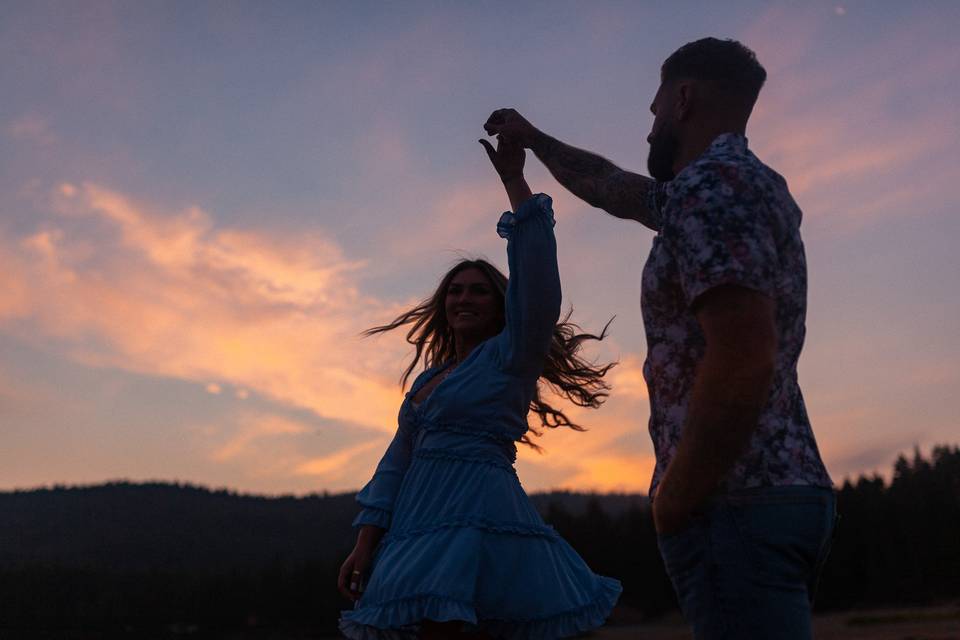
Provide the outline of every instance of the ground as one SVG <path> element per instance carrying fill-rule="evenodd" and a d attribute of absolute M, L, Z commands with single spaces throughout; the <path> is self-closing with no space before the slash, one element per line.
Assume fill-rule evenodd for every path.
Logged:
<path fill-rule="evenodd" d="M 818 640 L 960 640 L 960 602 L 933 607 L 905 609 L 866 610 L 816 615 L 814 621 L 814 637 Z M 692 635 L 678 615 L 652 624 L 641 624 L 629 626 L 608 626 L 588 636 L 592 640 L 692 640 Z"/>

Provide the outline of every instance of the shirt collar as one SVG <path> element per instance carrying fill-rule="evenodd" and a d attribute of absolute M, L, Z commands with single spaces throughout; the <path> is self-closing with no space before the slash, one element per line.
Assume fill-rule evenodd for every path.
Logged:
<path fill-rule="evenodd" d="M 704 151 L 704 152 L 680 171 L 668 185 L 676 183 L 677 179 L 692 171 L 696 171 L 696 167 L 702 162 L 712 160 L 717 156 L 742 155 L 746 154 L 747 150 L 747 138 L 741 134 L 728 132 L 717 136 Z"/>
<path fill-rule="evenodd" d="M 743 134 L 728 132 L 719 135 L 714 139 L 702 155 L 702 157 L 721 152 L 732 152 L 741 154 L 746 152 L 748 143 L 747 139 Z"/>

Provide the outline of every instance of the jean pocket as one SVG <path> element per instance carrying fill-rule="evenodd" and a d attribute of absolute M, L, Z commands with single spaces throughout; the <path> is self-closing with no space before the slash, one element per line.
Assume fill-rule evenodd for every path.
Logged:
<path fill-rule="evenodd" d="M 669 557 L 674 557 L 685 556 L 684 550 L 694 548 L 703 537 L 703 523 L 701 518 L 694 518 L 680 529 L 666 534 L 656 534 L 657 542 L 666 563 Z"/>
<path fill-rule="evenodd" d="M 667 541 L 667 542 L 686 535 L 690 533 L 698 524 L 696 519 L 692 519 L 679 529 L 669 533 L 663 534 L 658 532 L 656 535 L 658 542 Z"/>
<path fill-rule="evenodd" d="M 682 609 L 687 609 L 686 599 L 689 595 L 692 584 L 696 583 L 705 557 L 705 536 L 702 523 L 693 522 L 682 529 L 665 535 L 658 534 L 657 539 L 658 545 L 665 570 L 680 600 Z"/>
<path fill-rule="evenodd" d="M 753 569 L 763 581 L 781 584 L 790 584 L 807 587 L 817 573 L 823 553 L 824 541 L 828 539 L 832 524 L 832 496 L 795 496 L 791 501 L 782 496 L 765 496 L 744 502 L 730 503 L 729 513 L 744 549 L 749 552 Z"/>

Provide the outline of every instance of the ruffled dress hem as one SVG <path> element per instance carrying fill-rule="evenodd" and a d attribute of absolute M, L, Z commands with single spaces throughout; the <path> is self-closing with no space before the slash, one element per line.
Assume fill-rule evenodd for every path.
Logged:
<path fill-rule="evenodd" d="M 446 596 L 429 594 L 417 595 L 365 606 L 362 610 L 347 613 L 340 621 L 340 630 L 348 640 L 416 640 L 420 625 L 423 620 L 443 622 L 456 620 L 465 621 L 465 631 L 483 631 L 494 638 L 506 640 L 549 640 L 569 637 L 603 626 L 621 593 L 620 581 L 609 578 L 600 578 L 598 591 L 591 602 L 580 607 L 539 618 L 499 619 L 487 616 L 471 602 L 459 601 Z"/>

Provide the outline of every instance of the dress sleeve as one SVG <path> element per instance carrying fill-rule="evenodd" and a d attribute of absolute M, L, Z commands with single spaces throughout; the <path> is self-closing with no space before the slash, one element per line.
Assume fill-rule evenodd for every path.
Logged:
<path fill-rule="evenodd" d="M 356 496 L 357 502 L 363 507 L 353 522 L 353 526 L 373 525 L 385 529 L 389 529 L 395 500 L 411 459 L 412 450 L 410 434 L 402 423 L 378 465 L 372 478 Z"/>
<path fill-rule="evenodd" d="M 773 223 L 756 191 L 734 166 L 718 164 L 703 167 L 704 177 L 695 185 L 673 196 L 678 208 L 664 229 L 664 237 L 679 269 L 679 277 L 686 304 L 691 306 L 700 295 L 717 286 L 729 284 L 752 289 L 770 297 L 775 297 L 779 259 Z"/>
<path fill-rule="evenodd" d="M 539 377 L 560 312 L 561 290 L 557 259 L 557 248 L 553 230 L 554 222 L 551 197 L 538 193 L 519 206 L 516 213 L 508 212 L 503 214 L 497 226 L 498 235 L 507 239 L 509 277 L 505 302 L 505 328 L 497 338 L 501 367 L 504 371 L 515 375 Z"/>

